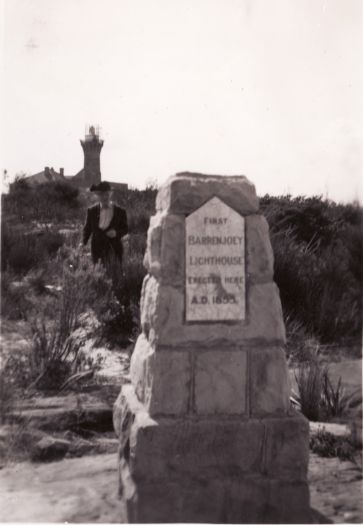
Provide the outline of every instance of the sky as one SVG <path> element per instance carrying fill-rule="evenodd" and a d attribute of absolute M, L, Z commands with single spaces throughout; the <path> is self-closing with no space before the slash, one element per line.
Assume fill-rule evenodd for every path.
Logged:
<path fill-rule="evenodd" d="M 64 167 L 66 175 L 73 175 L 83 167 L 83 154 L 79 141 L 83 137 L 86 123 L 101 126 L 104 145 L 101 155 L 102 179 L 142 188 L 151 183 L 161 184 L 171 175 L 183 171 L 228 175 L 246 175 L 255 185 L 258 194 L 322 195 L 336 201 L 347 202 L 363 198 L 363 1 L 354 0 L 0 0 L 3 12 L 2 81 L 2 170 L 6 169 L 10 180 L 18 173 L 37 173 L 47 166 Z"/>

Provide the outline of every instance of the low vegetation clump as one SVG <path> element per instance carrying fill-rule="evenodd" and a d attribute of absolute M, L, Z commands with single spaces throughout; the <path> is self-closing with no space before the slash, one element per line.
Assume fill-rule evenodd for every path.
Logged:
<path fill-rule="evenodd" d="M 127 211 L 128 215 L 129 230 L 131 234 L 137 233 L 138 234 L 146 234 L 149 224 L 150 216 L 155 213 L 155 201 L 157 193 L 157 188 L 152 185 L 143 190 L 133 189 L 128 190 L 124 199 L 124 205 Z"/>
<path fill-rule="evenodd" d="M 295 375 L 296 380 L 298 387 L 299 396 L 298 401 L 302 412 L 310 421 L 319 421 L 321 414 L 322 388 L 322 371 L 320 366 L 317 361 L 314 360 L 301 363 Z"/>
<path fill-rule="evenodd" d="M 33 220 L 50 221 L 55 221 L 59 222 L 72 219 L 79 219 L 82 215 L 82 210 L 80 205 L 79 190 L 67 182 L 48 182 L 34 186 L 29 186 L 24 177 L 18 177 L 12 185 L 9 194 L 2 196 L 2 209 L 5 216 L 25 225 Z"/>
<path fill-rule="evenodd" d="M 53 283 L 51 293 L 43 283 L 43 274 L 31 275 L 25 286 L 17 288 L 19 295 L 18 304 L 22 293 L 29 297 L 28 309 L 24 314 L 31 326 L 32 338 L 27 352 L 15 352 L 7 357 L 0 374 L 1 385 L 0 390 L 6 407 L 14 396 L 30 393 L 35 389 L 44 391 L 59 390 L 71 377 L 84 371 L 96 370 L 100 363 L 87 360 L 83 353 L 83 347 L 87 338 L 77 336 L 77 332 L 82 326 L 82 319 L 93 311 L 96 320 L 93 327 L 93 336 L 106 331 L 116 315 L 118 323 L 117 328 L 119 334 L 128 334 L 134 328 L 132 319 L 129 323 L 127 305 L 131 311 L 133 305 L 132 297 L 123 296 L 102 264 L 94 265 L 86 252 L 68 245 L 64 245 L 58 252 L 51 265 Z"/>
<path fill-rule="evenodd" d="M 63 244 L 65 240 L 62 234 L 61 234 L 53 228 L 44 230 L 40 233 L 36 232 L 12 232 L 5 226 L 2 233 L 2 249 L 1 264 L 2 270 L 9 270 L 18 276 L 23 276 L 31 270 L 35 268 L 39 268 L 43 265 L 53 256 Z"/>
<path fill-rule="evenodd" d="M 346 460 L 355 463 L 361 463 L 361 448 L 352 436 L 337 436 L 322 429 L 310 437 L 310 450 L 322 457 L 331 458 L 336 457 L 342 460 Z"/>
<path fill-rule="evenodd" d="M 334 418 L 345 416 L 349 410 L 355 406 L 357 402 L 361 402 L 360 389 L 354 392 L 347 393 L 342 385 L 342 379 L 340 376 L 334 385 L 329 373 L 329 367 L 321 363 L 318 356 L 316 355 L 304 361 L 299 364 L 295 372 L 295 377 L 298 388 L 298 393 L 296 401 L 302 413 L 311 421 L 327 421 Z"/>
<path fill-rule="evenodd" d="M 275 259 L 275 280 L 280 290 L 282 304 L 287 326 L 299 327 L 306 337 L 315 337 L 322 343 L 351 339 L 359 339 L 362 331 L 363 249 L 362 229 L 363 225 L 362 209 L 357 205 L 350 204 L 342 205 L 317 197 L 308 198 L 274 197 L 266 196 L 261 199 L 261 207 L 269 223 Z"/>

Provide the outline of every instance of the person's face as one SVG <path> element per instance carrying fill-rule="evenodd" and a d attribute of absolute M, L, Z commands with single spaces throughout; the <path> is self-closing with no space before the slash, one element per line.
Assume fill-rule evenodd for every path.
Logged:
<path fill-rule="evenodd" d="M 101 205 L 106 206 L 110 203 L 111 193 L 111 192 L 106 191 L 104 192 L 95 192 L 97 198 Z"/>

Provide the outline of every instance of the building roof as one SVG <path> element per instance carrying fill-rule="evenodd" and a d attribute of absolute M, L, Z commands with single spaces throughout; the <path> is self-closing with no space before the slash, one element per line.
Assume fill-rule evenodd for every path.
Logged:
<path fill-rule="evenodd" d="M 29 185 L 35 185 L 44 183 L 49 182 L 55 182 L 59 181 L 60 182 L 65 181 L 64 175 L 56 171 L 52 168 L 46 168 L 38 173 L 25 177 L 25 179 Z"/>

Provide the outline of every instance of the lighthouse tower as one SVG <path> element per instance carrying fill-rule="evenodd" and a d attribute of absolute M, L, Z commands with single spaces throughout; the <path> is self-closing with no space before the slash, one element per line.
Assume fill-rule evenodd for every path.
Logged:
<path fill-rule="evenodd" d="M 98 184 L 101 180 L 100 159 L 100 155 L 103 144 L 103 140 L 100 140 L 99 126 L 95 128 L 93 125 L 86 127 L 85 140 L 80 140 L 84 155 L 84 166 L 82 176 L 83 181 L 85 185 L 89 186 L 93 184 Z"/>

